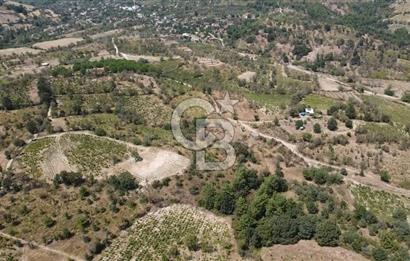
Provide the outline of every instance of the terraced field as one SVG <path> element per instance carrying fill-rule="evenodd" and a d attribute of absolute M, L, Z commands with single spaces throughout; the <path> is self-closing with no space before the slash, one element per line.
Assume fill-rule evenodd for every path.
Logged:
<path fill-rule="evenodd" d="M 125 158 L 128 151 L 127 146 L 123 144 L 107 139 L 86 135 L 69 135 L 71 134 L 62 136 L 61 144 L 68 159 L 71 165 L 77 166 L 82 173 L 89 175 L 98 175 L 103 168 L 107 168 L 111 166 L 115 160 L 121 161 Z"/>
<path fill-rule="evenodd" d="M 129 229 L 127 235 L 117 238 L 108 249 L 105 250 L 97 260 L 105 261 L 134 260 L 194 260 L 230 260 L 230 254 L 233 240 L 229 225 L 222 219 L 194 207 L 185 205 L 174 205 L 151 213 L 140 219 Z"/>
<path fill-rule="evenodd" d="M 76 132 L 57 135 L 36 140 L 29 144 L 17 160 L 18 163 L 33 177 L 45 179 L 51 181 L 55 175 L 63 171 L 74 172 L 79 172 L 86 176 L 103 177 L 114 175 L 127 171 L 134 175 L 137 179 L 145 184 L 171 176 L 183 174 L 190 164 L 190 159 L 171 150 L 167 150 L 156 147 L 151 147 L 138 146 L 124 142 L 83 132 Z M 135 160 L 135 152 L 140 156 L 142 160 Z"/>
<path fill-rule="evenodd" d="M 26 169 L 28 174 L 35 177 L 39 177 L 43 175 L 41 169 L 40 164 L 44 158 L 43 157 L 45 151 L 51 146 L 55 144 L 55 138 L 51 137 L 50 138 L 46 138 L 35 141 L 27 146 L 24 150 L 20 157 L 20 160 Z"/>

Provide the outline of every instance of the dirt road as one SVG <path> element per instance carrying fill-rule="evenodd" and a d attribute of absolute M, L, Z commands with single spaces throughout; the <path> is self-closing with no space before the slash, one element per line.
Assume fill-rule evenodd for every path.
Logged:
<path fill-rule="evenodd" d="M 337 170 L 345 169 L 349 172 L 350 176 L 344 176 L 344 179 L 351 182 L 355 184 L 359 184 L 373 187 L 374 188 L 410 198 L 410 191 L 405 189 L 399 188 L 391 185 L 380 180 L 380 177 L 370 172 L 366 172 L 364 177 L 357 175 L 361 170 L 350 167 L 344 166 L 339 166 L 333 165 L 326 163 L 310 158 L 298 151 L 297 146 L 293 144 L 274 136 L 269 135 L 262 133 L 258 130 L 253 128 L 248 124 L 253 124 L 252 122 L 236 121 L 232 119 L 228 119 L 232 122 L 240 125 L 255 136 L 259 136 L 268 139 L 272 139 L 280 143 L 287 148 L 294 154 L 304 160 L 309 166 L 313 166 L 320 167 L 320 166 L 327 167 Z"/>
<path fill-rule="evenodd" d="M 33 246 L 36 248 L 38 248 L 48 252 L 62 256 L 70 260 L 81 261 L 85 260 L 80 258 L 64 252 L 36 243 L 32 241 L 27 241 L 23 239 L 15 237 L 5 233 L 1 232 L 0 231 L 0 236 L 8 239 L 13 240 L 19 241 L 23 244 L 29 246 Z"/>

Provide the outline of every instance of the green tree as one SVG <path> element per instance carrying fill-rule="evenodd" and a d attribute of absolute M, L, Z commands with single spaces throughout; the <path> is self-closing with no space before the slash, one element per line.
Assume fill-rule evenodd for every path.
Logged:
<path fill-rule="evenodd" d="M 338 129 L 338 125 L 336 119 L 333 117 L 331 117 L 328 121 L 328 122 L 327 126 L 329 130 L 334 131 L 336 131 Z"/>
<path fill-rule="evenodd" d="M 322 132 L 321 127 L 319 123 L 315 123 L 313 126 L 314 133 L 318 134 Z"/>
<path fill-rule="evenodd" d="M 385 249 L 381 248 L 382 247 L 378 247 L 374 249 L 373 249 L 372 253 L 372 257 L 373 257 L 375 261 L 383 261 L 388 260 L 388 255 Z"/>
<path fill-rule="evenodd" d="M 316 226 L 317 218 L 313 215 L 309 215 L 305 216 L 302 216 L 298 218 L 298 227 L 299 235 L 300 239 L 309 240 L 313 238 L 316 231 Z"/>
<path fill-rule="evenodd" d="M 108 183 L 112 186 L 117 190 L 124 192 L 137 189 L 139 185 L 135 178 L 131 173 L 127 172 L 124 172 L 116 176 L 112 176 L 108 179 Z"/>
<path fill-rule="evenodd" d="M 36 122 L 32 121 L 34 120 L 29 120 L 26 124 L 26 128 L 31 134 L 35 134 L 39 132 L 38 126 L 37 126 Z"/>
<path fill-rule="evenodd" d="M 256 231 L 260 238 L 261 238 L 261 242 L 263 246 L 270 246 L 274 244 L 293 244 L 299 241 L 298 225 L 296 220 L 292 219 L 285 215 L 281 216 L 275 216 L 263 218 L 258 224 Z"/>
<path fill-rule="evenodd" d="M 335 222 L 328 220 L 326 220 L 321 222 L 317 225 L 315 237 L 316 242 L 321 246 L 331 246 L 333 247 L 338 246 L 341 233 L 341 232 L 338 226 Z"/>
<path fill-rule="evenodd" d="M 2 104 L 3 108 L 5 108 L 7 110 L 12 110 L 14 109 L 14 105 L 12 101 L 8 96 L 4 96 L 2 99 Z"/>
<path fill-rule="evenodd" d="M 40 77 L 37 84 L 38 91 L 38 95 L 39 93 L 41 103 L 43 103 L 49 105 L 53 99 L 53 92 L 50 84 L 48 80 L 44 77 Z"/>
<path fill-rule="evenodd" d="M 206 184 L 202 190 L 199 201 L 199 205 L 209 210 L 211 210 L 213 209 L 215 205 L 216 195 L 216 190 L 213 185 L 209 184 Z"/>
<path fill-rule="evenodd" d="M 235 198 L 233 190 L 231 185 L 227 184 L 226 184 L 220 193 L 218 193 L 215 200 L 215 204 L 214 208 L 218 210 L 220 213 L 224 214 L 229 215 L 233 213 L 235 208 Z"/>
<path fill-rule="evenodd" d="M 355 107 L 353 103 L 349 102 L 347 106 L 345 111 L 346 115 L 349 119 L 356 119 L 357 115 Z"/>
<path fill-rule="evenodd" d="M 295 123 L 296 130 L 297 130 L 301 129 L 304 125 L 303 121 L 301 120 L 297 120 Z"/>
<path fill-rule="evenodd" d="M 387 171 L 383 170 L 380 174 L 380 176 L 381 180 L 387 183 L 390 183 L 391 177 Z"/>
<path fill-rule="evenodd" d="M 235 192 L 242 196 L 248 195 L 247 194 L 251 191 L 249 190 L 255 189 L 259 186 L 260 182 L 257 176 L 257 172 L 253 170 L 250 170 L 243 166 L 239 166 L 235 172 L 235 177 L 233 183 L 233 188 Z"/>
<path fill-rule="evenodd" d="M 402 97 L 401 99 L 403 102 L 410 103 L 410 92 L 406 92 Z"/>

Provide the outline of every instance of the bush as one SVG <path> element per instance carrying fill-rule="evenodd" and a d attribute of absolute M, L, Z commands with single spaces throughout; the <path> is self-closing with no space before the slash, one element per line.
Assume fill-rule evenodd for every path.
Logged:
<path fill-rule="evenodd" d="M 387 171 L 383 171 L 380 173 L 380 177 L 383 182 L 390 183 L 391 177 L 388 173 Z"/>
<path fill-rule="evenodd" d="M 316 224 L 317 220 L 315 216 L 307 215 L 309 216 L 301 216 L 298 220 L 299 225 L 298 226 L 299 236 L 300 238 L 305 240 L 309 240 L 313 238 L 316 230 Z"/>
<path fill-rule="evenodd" d="M 185 238 L 184 242 L 187 247 L 190 251 L 197 251 L 201 248 L 200 247 L 197 236 L 195 235 L 189 235 L 189 236 Z"/>
<path fill-rule="evenodd" d="M 306 142 L 310 142 L 312 139 L 312 134 L 310 133 L 303 133 L 303 135 L 302 136 L 304 141 Z"/>
<path fill-rule="evenodd" d="M 96 130 L 94 131 L 97 136 L 106 136 L 107 134 L 105 130 L 101 128 L 97 127 L 99 128 L 94 129 Z"/>
<path fill-rule="evenodd" d="M 7 110 L 12 110 L 14 109 L 14 105 L 12 101 L 8 96 L 4 96 L 2 99 L 2 107 Z"/>
<path fill-rule="evenodd" d="M 108 183 L 112 186 L 117 190 L 124 192 L 137 189 L 139 185 L 135 178 L 131 173 L 127 172 L 124 172 L 117 176 L 112 176 L 108 179 Z"/>
<path fill-rule="evenodd" d="M 295 123 L 296 130 L 297 130 L 301 129 L 304 125 L 303 121 L 301 120 L 297 120 Z"/>
<path fill-rule="evenodd" d="M 43 222 L 46 227 L 49 228 L 50 228 L 55 225 L 56 222 L 51 218 L 50 217 L 46 217 Z"/>
<path fill-rule="evenodd" d="M 85 180 L 84 179 L 81 173 L 76 172 L 72 172 L 62 171 L 61 173 L 56 175 L 53 180 L 54 184 L 58 185 L 59 184 L 63 184 L 67 186 L 75 186 L 75 187 L 79 186 L 84 183 Z"/>
<path fill-rule="evenodd" d="M 34 120 L 29 120 L 26 124 L 26 128 L 31 134 L 35 134 L 39 132 L 38 126 L 37 126 L 36 122 L 32 121 Z"/>
<path fill-rule="evenodd" d="M 345 126 L 350 129 L 354 128 L 353 127 L 353 121 L 349 119 L 345 122 Z"/>
<path fill-rule="evenodd" d="M 402 99 L 401 99 L 403 102 L 410 103 L 410 92 L 406 92 L 402 97 Z"/>
<path fill-rule="evenodd" d="M 25 141 L 21 139 L 17 138 L 16 137 L 13 141 L 13 144 L 17 147 L 24 147 L 22 146 L 26 145 Z"/>
<path fill-rule="evenodd" d="M 319 134 L 321 133 L 321 127 L 319 123 L 315 123 L 313 127 L 314 133 Z"/>
<path fill-rule="evenodd" d="M 320 185 L 324 185 L 325 183 L 332 184 L 341 184 L 343 179 L 340 176 L 336 175 L 330 175 L 326 169 L 322 168 L 308 168 L 303 171 L 304 178 L 309 181 L 313 181 L 317 184 Z"/>
<path fill-rule="evenodd" d="M 339 240 L 341 233 L 341 232 L 338 226 L 335 222 L 328 220 L 326 220 L 321 222 L 317 225 L 315 237 L 316 242 L 321 246 L 328 246 L 335 247 L 339 245 Z"/>
<path fill-rule="evenodd" d="M 393 91 L 391 87 L 388 87 L 388 88 L 384 90 L 384 94 L 390 96 L 394 96 L 395 94 L 394 89 Z"/>
<path fill-rule="evenodd" d="M 331 117 L 328 121 L 327 125 L 328 129 L 332 131 L 336 131 L 338 129 L 338 125 L 336 119 L 333 117 Z"/>
<path fill-rule="evenodd" d="M 306 208 L 307 208 L 309 214 L 316 214 L 320 211 L 319 210 L 314 202 L 310 201 L 309 200 L 306 204 Z"/>
<path fill-rule="evenodd" d="M 382 249 L 384 248 L 377 247 L 379 248 L 375 248 L 372 252 L 372 258 L 373 256 L 374 260 L 379 261 L 383 261 L 388 260 L 388 256 L 386 250 Z"/>

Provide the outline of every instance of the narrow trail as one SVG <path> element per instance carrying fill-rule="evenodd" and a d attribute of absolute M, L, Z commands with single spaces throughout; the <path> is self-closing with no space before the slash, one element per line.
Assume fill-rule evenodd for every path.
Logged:
<path fill-rule="evenodd" d="M 340 170 L 345 169 L 349 172 L 349 176 L 343 176 L 345 180 L 349 181 L 356 185 L 361 185 L 370 186 L 376 189 L 386 191 L 397 195 L 404 196 L 410 198 L 410 191 L 405 189 L 399 188 L 391 185 L 380 180 L 380 177 L 370 172 L 366 172 L 364 177 L 355 174 L 362 172 L 360 170 L 352 167 L 344 166 L 340 166 L 334 165 L 316 160 L 306 156 L 299 151 L 296 144 L 290 143 L 278 137 L 273 136 L 265 134 L 254 128 L 248 124 L 257 124 L 270 123 L 273 121 L 269 121 L 249 122 L 236 120 L 229 118 L 225 118 L 235 125 L 239 125 L 249 132 L 254 134 L 254 136 L 259 136 L 268 139 L 274 140 L 289 149 L 292 153 L 300 158 L 310 166 L 321 167 L 319 166 L 331 168 L 336 170 Z M 209 96 L 209 97 L 214 105 L 217 113 L 221 115 L 221 111 L 217 103 L 213 97 Z"/>
<path fill-rule="evenodd" d="M 241 125 L 243 128 L 257 136 L 264 137 L 262 138 L 272 139 L 281 144 L 287 148 L 295 155 L 299 157 L 305 161 L 309 166 L 320 166 L 327 167 L 338 170 L 346 169 L 349 173 L 349 175 L 343 178 L 357 185 L 362 185 L 374 187 L 374 188 L 410 198 L 410 191 L 405 189 L 399 188 L 391 185 L 380 180 L 380 177 L 370 172 L 366 172 L 364 177 L 357 175 L 352 173 L 360 173 L 360 170 L 352 167 L 342 166 L 338 166 L 319 161 L 308 157 L 300 152 L 295 144 L 290 143 L 277 137 L 265 134 L 254 128 L 248 124 L 253 124 L 252 122 L 238 121 L 231 119 L 227 119 L 234 123 Z"/>
<path fill-rule="evenodd" d="M 75 256 L 74 256 L 65 252 L 48 247 L 37 243 L 32 241 L 29 241 L 19 238 L 13 236 L 2 232 L 0 232 L 0 236 L 8 239 L 13 240 L 20 241 L 22 244 L 35 247 L 45 251 L 51 253 L 64 257 L 70 260 L 81 261 L 85 260 Z"/>
<path fill-rule="evenodd" d="M 112 43 L 114 47 L 116 52 L 116 56 L 119 56 L 119 50 L 116 44 L 115 45 L 115 41 L 113 37 L 112 39 Z"/>

